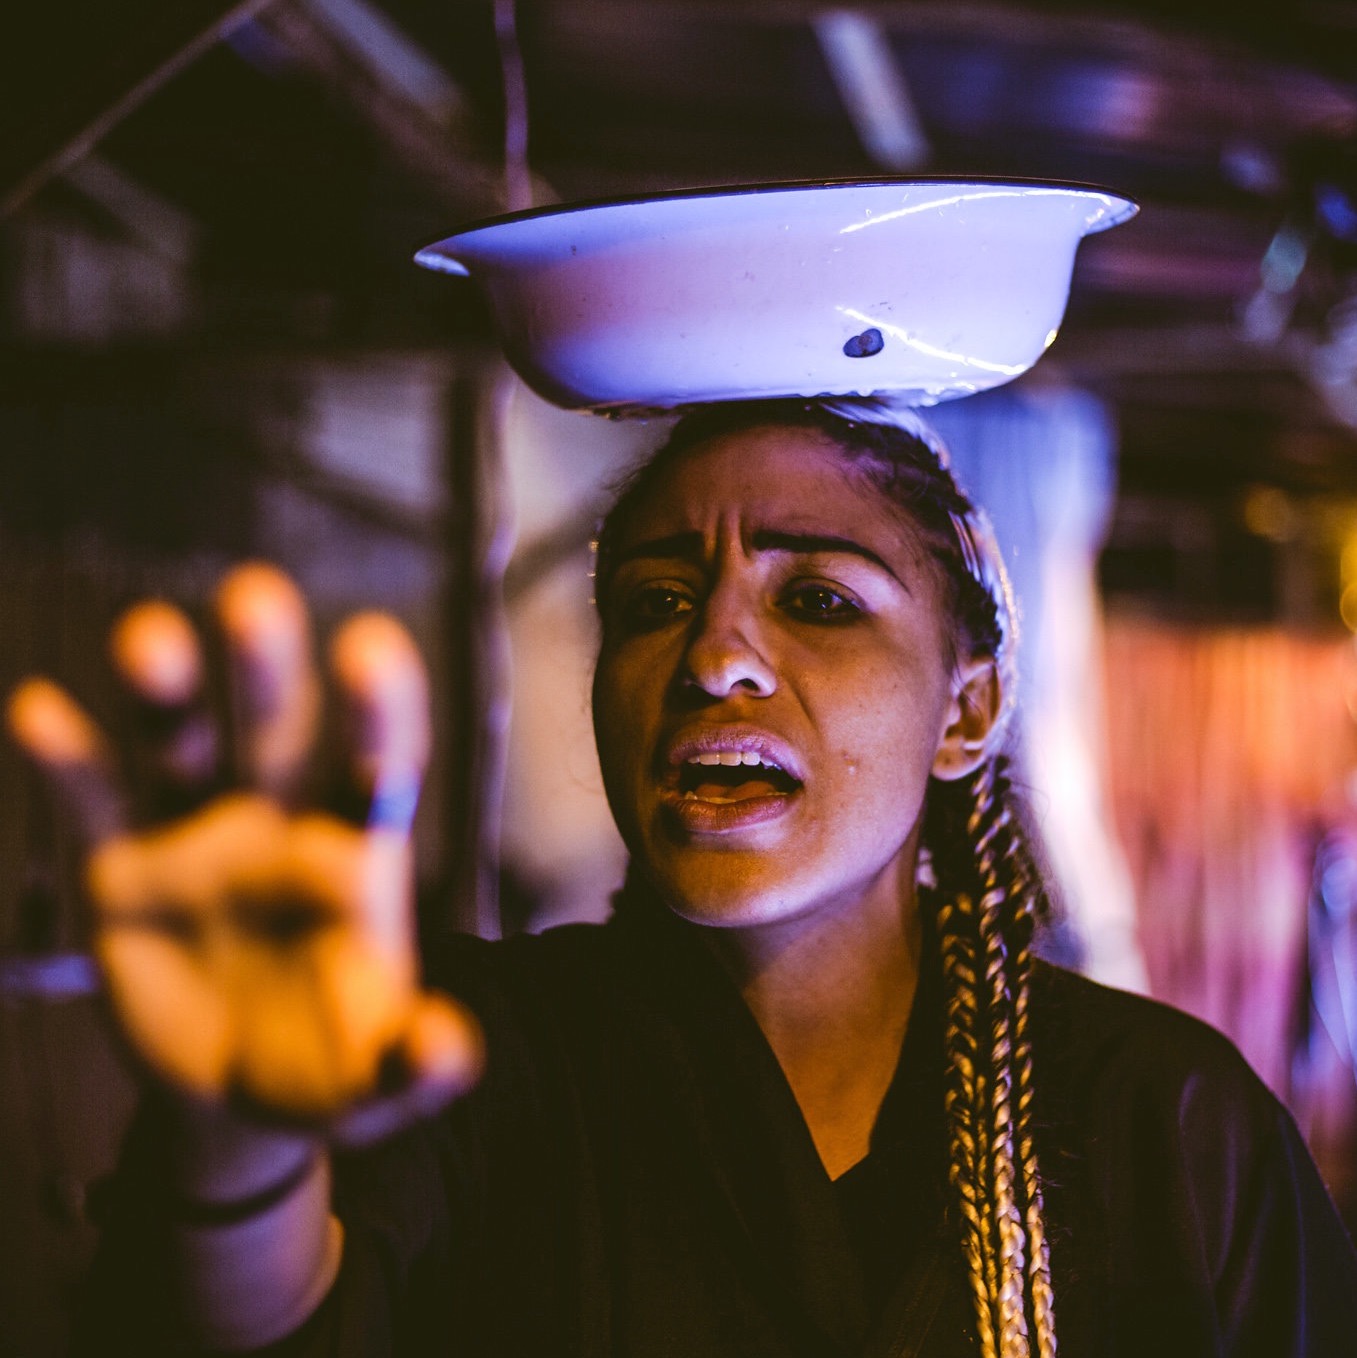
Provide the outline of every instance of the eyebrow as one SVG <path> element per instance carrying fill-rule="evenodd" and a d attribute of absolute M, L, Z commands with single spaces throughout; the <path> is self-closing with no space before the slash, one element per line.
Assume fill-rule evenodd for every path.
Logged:
<path fill-rule="evenodd" d="M 752 534 L 751 545 L 755 552 L 782 552 L 806 555 L 817 553 L 839 553 L 852 555 L 872 563 L 893 578 L 909 593 L 909 586 L 880 555 L 853 539 L 823 533 L 804 533 L 761 528 Z M 700 531 L 686 531 L 640 542 L 617 553 L 616 564 L 638 559 L 700 559 L 705 552 L 705 539 Z"/>

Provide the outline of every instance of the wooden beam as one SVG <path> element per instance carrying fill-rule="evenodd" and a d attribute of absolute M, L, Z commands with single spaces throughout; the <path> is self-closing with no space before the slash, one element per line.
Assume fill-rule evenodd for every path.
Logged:
<path fill-rule="evenodd" d="M 24 104 L 24 118 L 14 119 L 0 153 L 0 221 L 14 213 L 48 182 L 89 154 L 113 129 L 155 93 L 240 25 L 262 13 L 274 0 L 127 0 L 99 9 L 92 33 L 88 24 L 70 25 L 62 5 L 52 7 L 61 25 L 49 27 L 36 44 L 14 43 L 9 59 L 25 63 L 6 87 L 15 107 Z"/>

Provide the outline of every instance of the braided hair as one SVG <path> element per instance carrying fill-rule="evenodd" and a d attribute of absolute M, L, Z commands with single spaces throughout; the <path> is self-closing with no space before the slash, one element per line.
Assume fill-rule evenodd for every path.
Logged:
<path fill-rule="evenodd" d="M 992 753 L 974 773 L 957 781 L 930 780 L 924 811 L 921 900 L 935 915 L 945 992 L 945 1107 L 949 1136 L 949 1175 L 973 1304 L 981 1358 L 1054 1358 L 1056 1351 L 1049 1252 L 1033 1129 L 1033 1066 L 1029 1022 L 1033 924 L 1044 901 L 1041 877 L 1019 817 L 1004 755 Z M 620 529 L 660 476 L 682 453 L 719 435 L 771 424 L 821 431 L 841 449 L 846 462 L 903 513 L 939 574 L 952 664 L 973 655 L 993 658 L 1006 700 L 990 744 L 993 752 L 1013 700 L 1016 611 L 988 521 L 957 486 L 938 436 L 914 413 L 863 400 L 749 402 L 699 407 L 683 416 L 659 451 L 624 483 L 596 542 L 596 598 L 605 598 Z"/>

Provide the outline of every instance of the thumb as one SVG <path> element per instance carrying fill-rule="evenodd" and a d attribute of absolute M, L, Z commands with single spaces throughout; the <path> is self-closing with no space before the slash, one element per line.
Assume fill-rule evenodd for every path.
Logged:
<path fill-rule="evenodd" d="M 469 1010 L 447 996 L 426 991 L 416 998 L 410 1021 L 387 1060 L 388 1077 L 395 1088 L 350 1110 L 331 1128 L 334 1141 L 341 1146 L 361 1146 L 380 1139 L 433 1114 L 477 1084 L 485 1065 L 485 1044 L 481 1027 Z"/>

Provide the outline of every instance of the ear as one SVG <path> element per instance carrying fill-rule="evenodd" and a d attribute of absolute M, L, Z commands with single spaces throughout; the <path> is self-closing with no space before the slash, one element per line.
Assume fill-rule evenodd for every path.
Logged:
<path fill-rule="evenodd" d="M 945 726 L 932 768 L 932 775 L 944 781 L 953 781 L 967 776 L 982 764 L 991 752 L 991 745 L 1003 706 L 1003 687 L 994 658 L 980 655 L 958 666 L 952 680 L 952 694 Z"/>

